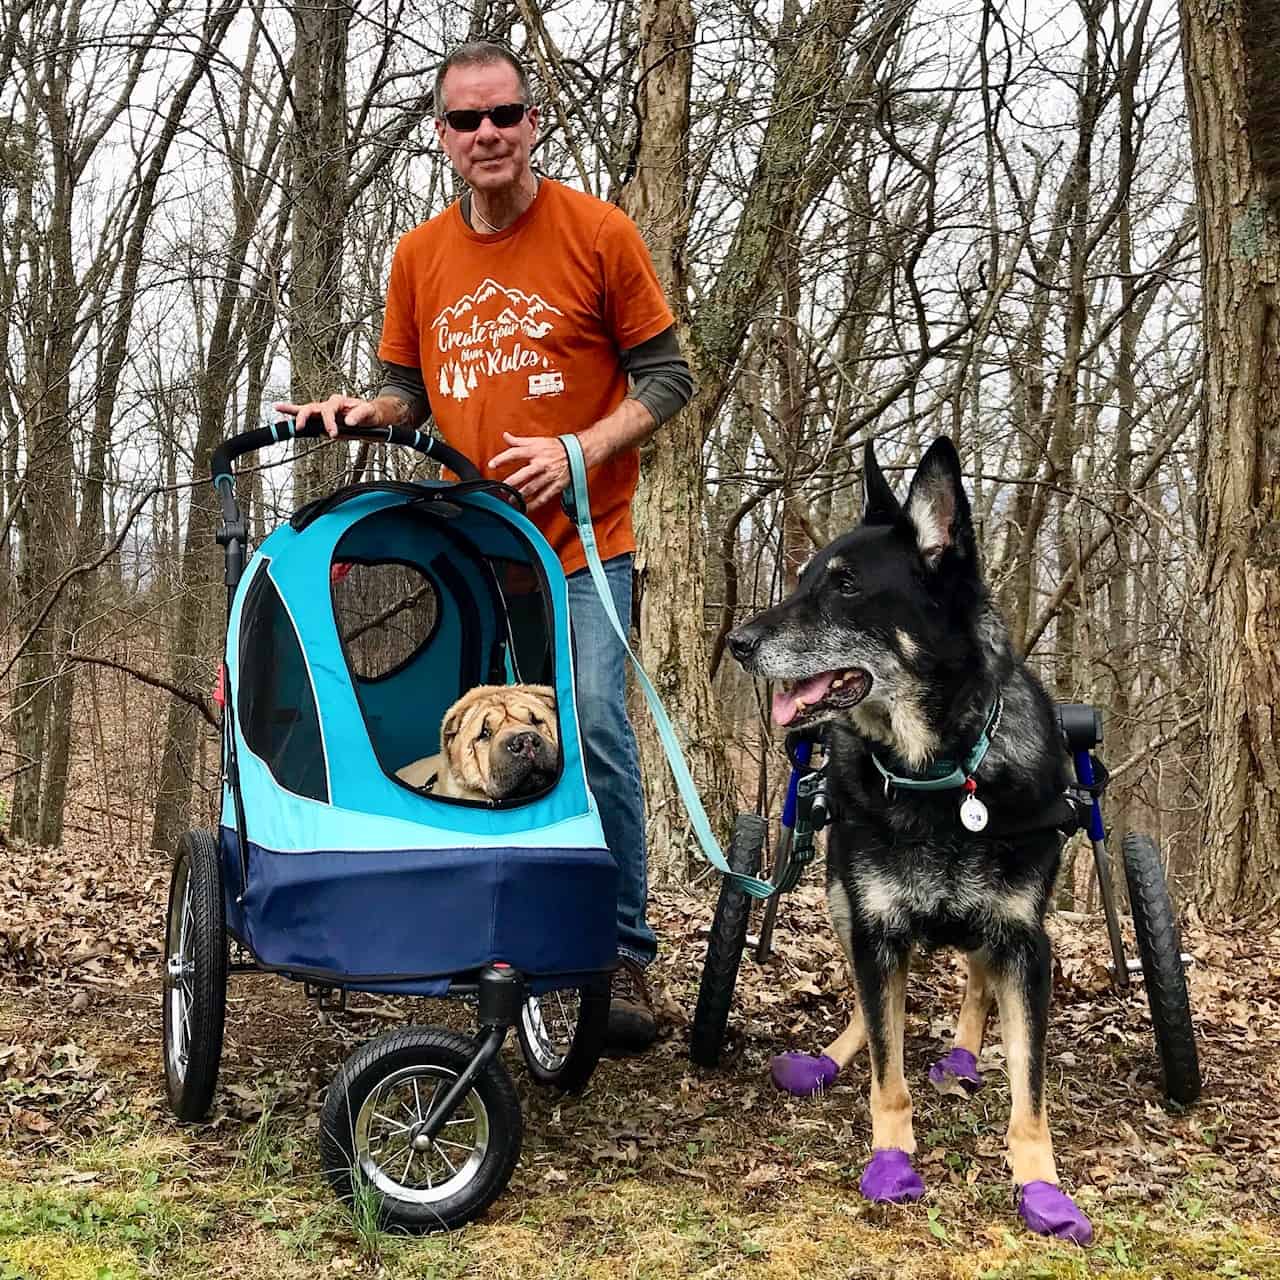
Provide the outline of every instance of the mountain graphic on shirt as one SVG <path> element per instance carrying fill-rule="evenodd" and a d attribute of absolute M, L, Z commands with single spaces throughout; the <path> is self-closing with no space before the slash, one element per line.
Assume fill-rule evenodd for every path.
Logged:
<path fill-rule="evenodd" d="M 551 369 L 541 340 L 551 333 L 564 313 L 536 294 L 528 294 L 487 277 L 476 290 L 442 309 L 431 325 L 435 335 L 438 366 L 435 385 L 441 396 L 455 400 L 469 399 L 481 381 L 512 375 L 524 377 Z"/>
<path fill-rule="evenodd" d="M 532 339 L 543 337 L 555 327 L 549 316 L 563 317 L 563 313 L 537 294 L 527 294 L 518 289 L 507 287 L 487 277 L 476 290 L 443 309 L 433 322 L 433 328 L 456 332 L 469 332 L 497 337 L 519 331 Z"/>

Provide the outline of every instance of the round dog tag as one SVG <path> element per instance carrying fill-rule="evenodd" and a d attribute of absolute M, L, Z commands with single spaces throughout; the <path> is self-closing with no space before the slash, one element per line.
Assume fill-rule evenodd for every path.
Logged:
<path fill-rule="evenodd" d="M 984 803 L 974 795 L 970 793 L 961 805 L 959 814 L 962 825 L 970 832 L 977 833 L 985 829 L 988 822 L 988 810 Z"/>

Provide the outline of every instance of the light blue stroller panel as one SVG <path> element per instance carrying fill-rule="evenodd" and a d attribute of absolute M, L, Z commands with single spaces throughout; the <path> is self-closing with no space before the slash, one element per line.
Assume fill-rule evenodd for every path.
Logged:
<path fill-rule="evenodd" d="M 503 960 L 534 975 L 610 968 L 616 957 L 615 869 L 605 846 L 595 800 L 587 784 L 577 720 L 567 591 L 559 559 L 529 520 L 493 495 L 437 483 L 423 486 L 427 501 L 375 490 L 351 496 L 298 528 L 286 523 L 264 540 L 244 571 L 231 609 L 226 648 L 230 720 L 247 847 L 241 852 L 231 777 L 224 782 L 221 833 L 228 888 L 228 925 L 264 963 L 300 974 L 340 975 L 363 987 L 408 990 L 403 984 Z M 553 786 L 523 803 L 457 801 L 422 793 L 396 777 L 396 770 L 437 752 L 443 714 L 461 694 L 478 684 L 540 683 L 538 673 L 522 673 L 519 638 L 512 631 L 513 581 L 545 620 L 542 637 L 557 705 L 561 770 Z M 385 669 L 361 670 L 363 634 L 375 627 L 403 632 L 401 649 Z M 381 572 L 417 588 L 386 608 L 360 598 L 361 584 Z M 414 594 L 430 603 L 416 621 Z M 347 605 L 363 620 L 352 626 Z"/>

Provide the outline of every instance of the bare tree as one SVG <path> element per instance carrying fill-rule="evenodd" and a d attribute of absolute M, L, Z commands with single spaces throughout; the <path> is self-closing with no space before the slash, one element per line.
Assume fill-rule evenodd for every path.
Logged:
<path fill-rule="evenodd" d="M 1200 212 L 1206 371 L 1202 452 L 1199 479 L 1208 633 L 1205 708 L 1207 734 L 1205 839 L 1199 897 L 1204 907 L 1218 914 L 1273 908 L 1280 900 L 1280 598 L 1280 451 L 1274 427 L 1280 416 L 1280 207 L 1276 199 L 1280 173 L 1274 134 L 1280 117 L 1280 24 L 1273 6 L 1254 0 L 1228 8 L 1198 0 L 1183 0 L 1181 8 L 1187 93 Z"/>

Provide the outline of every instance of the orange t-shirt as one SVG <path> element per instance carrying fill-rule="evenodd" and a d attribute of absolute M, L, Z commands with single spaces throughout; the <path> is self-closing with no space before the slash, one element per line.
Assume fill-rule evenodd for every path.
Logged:
<path fill-rule="evenodd" d="M 674 323 L 647 249 L 634 223 L 617 207 L 543 178 L 531 207 L 498 235 L 481 235 L 467 227 L 457 203 L 402 237 L 393 257 L 379 356 L 385 361 L 420 368 L 440 435 L 495 480 L 506 478 L 488 471 L 488 461 L 508 447 L 502 434 L 551 436 L 581 431 L 616 409 L 628 390 L 618 354 L 661 333 Z M 638 477 L 638 450 L 620 452 L 589 473 L 592 516 L 602 559 L 635 550 L 630 508 Z M 569 573 L 586 565 L 577 534 L 556 501 L 530 512 Z"/>

